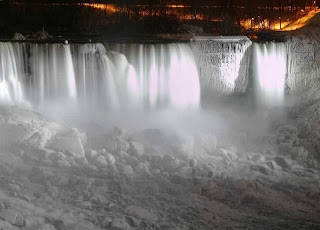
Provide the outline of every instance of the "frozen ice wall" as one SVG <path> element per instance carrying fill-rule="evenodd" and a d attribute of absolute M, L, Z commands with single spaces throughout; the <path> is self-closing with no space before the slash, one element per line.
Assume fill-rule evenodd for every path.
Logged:
<path fill-rule="evenodd" d="M 291 94 L 297 95 L 302 93 L 310 89 L 318 86 L 319 73 L 320 59 L 320 49 L 319 42 L 315 39 L 309 39 L 306 37 L 295 37 L 288 39 L 287 43 L 288 49 L 288 73 L 287 84 Z"/>
<path fill-rule="evenodd" d="M 252 43 L 247 37 L 195 37 L 192 41 L 192 45 L 196 58 L 199 70 L 202 96 L 211 95 L 228 95 L 245 93 L 247 89 L 249 80 L 250 51 L 250 47 Z"/>

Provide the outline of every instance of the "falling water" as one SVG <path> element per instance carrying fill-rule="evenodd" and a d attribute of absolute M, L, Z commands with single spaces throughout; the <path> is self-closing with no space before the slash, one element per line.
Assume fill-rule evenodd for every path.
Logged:
<path fill-rule="evenodd" d="M 0 43 L 0 103 L 18 104 L 22 101 L 28 101 L 35 106 L 68 105 L 113 109 L 140 108 L 193 108 L 198 107 L 200 98 L 200 89 L 197 69 L 190 46 L 183 44 L 150 45 L 110 44 L 75 44 L 71 45 L 55 44 Z"/>
<path fill-rule="evenodd" d="M 106 44 L 107 48 L 115 51 L 115 52 L 124 54 L 137 72 L 136 79 L 132 79 L 137 85 L 138 90 L 143 93 L 138 97 L 142 99 L 144 105 L 148 107 L 162 107 L 168 104 L 177 107 L 193 107 L 198 105 L 200 100 L 200 90 L 197 67 L 196 66 L 192 51 L 188 44 L 173 43 L 175 44 L 145 44 L 147 45 L 139 44 Z"/>
<path fill-rule="evenodd" d="M 253 47 L 253 71 L 255 91 L 258 103 L 267 106 L 277 106 L 283 103 L 285 89 L 286 73 L 287 68 L 286 64 L 287 60 L 287 51 L 285 43 L 268 42 L 268 43 L 261 44 L 255 43 Z"/>
<path fill-rule="evenodd" d="M 21 72 L 22 70 L 21 66 L 23 58 L 22 56 L 22 51 L 23 47 L 18 47 L 20 46 L 15 47 L 10 43 L 0 43 L 0 100 L 2 103 L 9 104 L 15 103 L 20 104 L 22 103 L 24 98 L 23 93 L 22 87 L 23 81 Z"/>

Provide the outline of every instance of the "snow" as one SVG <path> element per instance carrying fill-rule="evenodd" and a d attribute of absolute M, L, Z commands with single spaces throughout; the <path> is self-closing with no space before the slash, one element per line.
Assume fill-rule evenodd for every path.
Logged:
<path fill-rule="evenodd" d="M 305 142 L 308 137 L 296 122 L 279 126 L 268 134 L 262 133 L 263 138 L 246 135 L 245 142 L 238 141 L 245 131 L 232 130 L 228 132 L 228 142 L 222 141 L 225 137 L 220 133 L 197 132 L 193 133 L 184 132 L 183 136 L 172 130 L 152 129 L 129 131 L 118 127 L 100 134 L 89 132 L 83 127 L 76 129 L 50 120 L 29 110 L 15 107 L 3 107 L 0 116 L 3 125 L 8 124 L 7 130 L 30 126 L 38 131 L 40 139 L 47 139 L 45 147 L 31 143 L 28 138 L 19 138 L 11 142 L 11 148 L 1 148 L 0 163 L 1 178 L 0 201 L 0 225 L 14 230 L 16 225 L 24 229 L 104 229 L 190 229 L 235 228 L 271 229 L 277 224 L 279 229 L 319 227 L 318 213 L 320 184 L 319 179 L 319 167 L 312 159 L 305 148 Z M 100 135 L 107 144 L 111 141 L 131 143 L 120 148 L 105 149 L 92 138 Z M 62 146 L 53 144 L 57 137 L 73 140 L 76 136 L 84 151 L 82 155 L 74 149 L 74 154 L 70 154 L 75 147 L 75 141 L 64 141 Z M 194 140 L 194 154 L 190 154 L 183 145 L 187 135 L 187 140 Z M 167 146 L 158 154 L 151 151 L 165 145 Z M 272 213 L 281 213 L 276 217 Z"/>
<path fill-rule="evenodd" d="M 319 153 L 320 121 L 319 86 L 317 72 L 318 53 L 316 40 L 298 37 L 287 40 L 289 70 L 286 81 L 290 89 L 282 104 L 276 107 L 252 106 L 250 99 L 244 103 L 240 97 L 234 97 L 229 105 L 223 102 L 210 109 L 195 112 L 185 110 L 129 112 L 96 114 L 91 110 L 87 111 L 91 120 L 78 113 L 71 117 L 54 114 L 45 115 L 34 111 L 29 107 L 0 105 L 0 229 L 87 229 L 276 229 L 320 229 L 319 215 L 320 209 L 320 157 Z M 240 85 L 220 84 L 220 92 L 234 93 L 238 89 L 244 89 L 245 79 Z M 237 48 L 245 52 L 246 44 Z M 124 56 L 116 55 L 122 61 Z M 313 68 L 308 70 L 310 64 Z"/>

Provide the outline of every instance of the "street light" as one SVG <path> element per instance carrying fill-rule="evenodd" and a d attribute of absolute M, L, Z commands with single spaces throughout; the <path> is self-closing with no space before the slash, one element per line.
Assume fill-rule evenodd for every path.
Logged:
<path fill-rule="evenodd" d="M 281 17 L 279 17 L 280 25 L 280 31 L 282 29 L 281 24 Z"/>

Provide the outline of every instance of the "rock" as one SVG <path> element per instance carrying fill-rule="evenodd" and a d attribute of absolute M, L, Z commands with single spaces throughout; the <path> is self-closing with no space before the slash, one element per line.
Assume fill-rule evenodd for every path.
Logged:
<path fill-rule="evenodd" d="M 210 170 L 208 173 L 208 177 L 211 178 L 214 176 L 214 171 Z"/>
<path fill-rule="evenodd" d="M 110 138 L 108 138 L 105 142 L 105 147 L 107 151 L 113 153 L 117 151 L 118 147 L 117 142 L 114 140 Z"/>
<path fill-rule="evenodd" d="M 109 153 L 107 153 L 103 154 L 103 155 L 110 166 L 115 164 L 116 160 L 115 160 L 114 156 Z"/>
<path fill-rule="evenodd" d="M 109 228 L 110 224 L 111 226 L 112 219 L 110 217 L 106 217 L 100 221 L 100 227 L 104 228 L 105 229 Z"/>
<path fill-rule="evenodd" d="M 226 161 L 231 162 L 231 161 L 235 161 L 239 158 L 238 157 L 235 152 L 231 149 L 225 150 L 227 149 L 221 148 L 219 152 L 220 154 Z"/>
<path fill-rule="evenodd" d="M 101 205 L 105 204 L 107 201 L 103 196 L 100 195 L 96 195 L 91 198 L 91 202 L 94 204 Z"/>
<path fill-rule="evenodd" d="M 142 156 L 145 152 L 143 144 L 142 144 L 138 142 L 131 142 L 130 144 L 130 148 L 133 155 L 138 156 Z"/>
<path fill-rule="evenodd" d="M 6 207 L 4 203 L 2 202 L 0 202 L 0 212 L 1 212 L 6 209 Z"/>
<path fill-rule="evenodd" d="M 291 135 L 298 135 L 298 130 L 295 126 L 289 125 L 285 125 L 287 126 L 283 126 L 278 129 L 278 133 L 287 133 Z"/>
<path fill-rule="evenodd" d="M 243 191 L 246 190 L 247 186 L 246 181 L 242 179 L 238 180 L 235 180 L 231 182 L 231 184 L 232 188 L 239 191 Z"/>
<path fill-rule="evenodd" d="M 117 220 L 113 220 L 110 225 L 110 229 L 113 230 L 129 230 L 130 228 L 129 224 L 125 221 L 121 219 L 115 219 Z"/>
<path fill-rule="evenodd" d="M 298 133 L 298 129 L 296 127 L 289 125 L 278 128 L 278 132 L 277 141 L 281 150 L 283 154 L 288 155 L 288 153 L 290 153 L 293 147 L 297 146 L 299 143 Z"/>
<path fill-rule="evenodd" d="M 89 150 L 86 150 L 85 154 L 86 158 L 90 161 L 95 159 L 98 155 L 97 151 L 91 149 L 87 149 Z"/>
<path fill-rule="evenodd" d="M 33 37 L 39 40 L 42 40 L 51 39 L 54 37 L 48 33 L 48 32 L 44 30 L 44 28 L 42 28 L 42 30 L 38 32 L 35 34 L 33 34 Z"/>
<path fill-rule="evenodd" d="M 293 154 L 291 154 L 293 159 L 300 161 L 306 161 L 308 158 L 309 153 L 308 152 L 305 148 L 301 147 L 296 147 L 294 148 L 293 148 L 291 152 Z"/>
<path fill-rule="evenodd" d="M 9 188 L 11 192 L 18 193 L 21 191 L 21 187 L 19 185 L 15 184 L 9 184 Z"/>
<path fill-rule="evenodd" d="M 158 175 L 162 172 L 158 169 L 153 169 L 152 172 L 152 174 L 157 175 Z"/>
<path fill-rule="evenodd" d="M 90 201 L 81 201 L 77 203 L 77 206 L 82 209 L 92 209 L 92 205 Z"/>
<path fill-rule="evenodd" d="M 274 162 L 272 161 L 268 161 L 264 163 L 271 169 L 274 170 L 275 168 Z"/>
<path fill-rule="evenodd" d="M 45 224 L 44 224 L 40 226 L 33 230 L 58 230 L 52 225 L 47 223 Z"/>
<path fill-rule="evenodd" d="M 141 174 L 150 175 L 152 174 L 149 172 L 149 167 L 148 163 L 144 162 L 145 163 L 141 162 L 140 162 L 136 168 L 136 171 Z"/>
<path fill-rule="evenodd" d="M 3 230 L 19 230 L 20 228 L 14 226 L 6 221 L 4 221 L 0 219 L 0 229 Z"/>
<path fill-rule="evenodd" d="M 233 161 L 235 161 L 239 158 L 238 157 L 235 152 L 232 151 L 228 151 L 228 154 L 229 158 Z"/>
<path fill-rule="evenodd" d="M 171 156 L 166 154 L 166 155 L 163 156 L 162 161 L 162 167 L 163 167 L 165 171 L 172 171 L 178 168 L 179 166 L 179 160 L 178 160 Z"/>
<path fill-rule="evenodd" d="M 72 132 L 65 133 L 63 134 L 57 135 L 54 137 L 52 142 L 46 146 L 47 148 L 52 149 L 59 152 L 60 151 L 65 153 L 66 152 L 71 152 L 75 153 L 77 157 L 85 157 L 85 154 L 81 138 L 76 132 L 72 131 Z"/>
<path fill-rule="evenodd" d="M 108 163 L 105 158 L 106 157 L 101 156 L 97 157 L 94 161 L 94 164 L 98 167 L 108 167 Z"/>
<path fill-rule="evenodd" d="M 127 152 L 130 148 L 130 144 L 119 137 L 116 137 L 117 149 L 117 151 L 122 151 Z"/>
<path fill-rule="evenodd" d="M 129 165 L 125 165 L 124 164 L 122 173 L 129 177 L 133 177 L 134 175 L 134 173 L 132 167 Z"/>
<path fill-rule="evenodd" d="M 141 221 L 136 219 L 137 218 L 135 218 L 131 216 L 126 216 L 125 219 L 128 224 L 132 227 L 135 227 L 136 228 L 140 226 Z"/>
<path fill-rule="evenodd" d="M 259 199 L 256 195 L 251 192 L 245 192 L 245 193 L 241 195 L 240 199 L 240 203 L 244 205 L 246 205 L 255 206 L 258 202 L 259 204 Z"/>
<path fill-rule="evenodd" d="M 289 169 L 291 168 L 289 164 L 288 164 L 286 160 L 280 157 L 274 157 L 273 160 L 276 164 L 284 169 Z"/>
<path fill-rule="evenodd" d="M 125 161 L 131 166 L 135 168 L 139 163 L 138 159 L 136 157 L 128 155 L 129 156 L 125 157 Z"/>
<path fill-rule="evenodd" d="M 47 189 L 48 194 L 49 193 L 51 197 L 55 198 L 59 196 L 59 192 L 57 188 L 58 187 L 52 186 L 48 186 Z"/>
<path fill-rule="evenodd" d="M 23 227 L 25 224 L 24 218 L 22 214 L 19 212 L 9 208 L 5 210 L 0 213 L 0 217 L 1 219 L 6 221 L 13 225 L 17 226 L 18 227 Z"/>
<path fill-rule="evenodd" d="M 62 159 L 57 161 L 56 160 L 55 164 L 57 167 L 62 168 L 67 168 L 71 167 L 71 165 L 66 159 Z"/>
<path fill-rule="evenodd" d="M 226 196 L 225 191 L 224 191 L 221 189 L 217 189 L 213 190 L 210 194 L 211 195 L 208 195 L 209 200 L 213 200 L 222 201 L 226 199 Z"/>
<path fill-rule="evenodd" d="M 156 221 L 158 218 L 155 214 L 144 208 L 138 206 L 132 205 L 131 205 L 126 208 L 125 213 L 126 213 L 131 216 L 133 216 L 139 219 L 152 221 Z"/>
<path fill-rule="evenodd" d="M 57 162 L 58 161 L 66 158 L 66 155 L 61 152 L 56 152 L 54 151 L 50 153 L 49 157 L 53 162 Z"/>
<path fill-rule="evenodd" d="M 250 168 L 251 171 L 256 171 L 261 173 L 262 174 L 267 175 L 271 175 L 272 173 L 272 171 L 262 166 L 256 165 L 251 165 Z"/>
<path fill-rule="evenodd" d="M 227 161 L 231 161 L 231 159 L 228 155 L 228 152 L 224 149 L 222 148 L 221 147 L 219 152 L 222 157 Z"/>
<path fill-rule="evenodd" d="M 113 133 L 112 131 L 113 136 L 118 137 L 122 137 L 125 133 L 126 132 L 122 129 L 116 126 L 113 128 Z"/>
<path fill-rule="evenodd" d="M 87 159 L 84 157 L 80 157 L 82 158 L 75 158 L 75 162 L 81 166 L 86 166 L 88 163 Z"/>
<path fill-rule="evenodd" d="M 185 177 L 180 174 L 176 172 L 177 173 L 173 173 L 170 178 L 172 183 L 175 184 L 187 185 L 186 184 L 186 182 Z"/>
<path fill-rule="evenodd" d="M 129 156 L 128 155 L 127 153 L 123 151 L 120 151 L 115 154 L 119 157 L 119 158 L 124 159 Z"/>
<path fill-rule="evenodd" d="M 23 40 L 26 40 L 26 37 L 19 33 L 14 33 L 13 38 L 11 39 L 21 41 Z"/>

